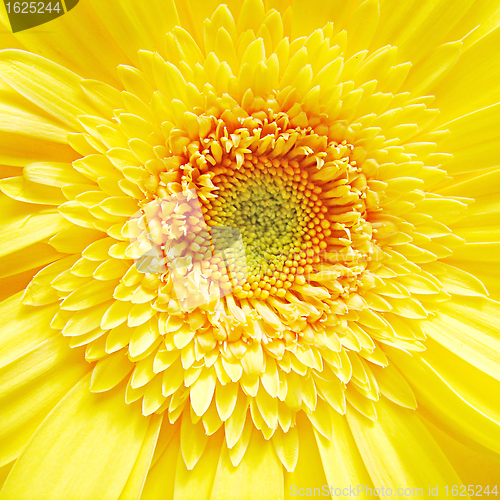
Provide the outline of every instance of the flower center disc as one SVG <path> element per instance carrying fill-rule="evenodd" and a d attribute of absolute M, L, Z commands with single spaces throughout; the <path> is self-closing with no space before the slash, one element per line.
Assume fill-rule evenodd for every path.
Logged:
<path fill-rule="evenodd" d="M 238 299 L 266 299 L 271 296 L 293 300 L 293 291 L 304 292 L 304 287 L 323 299 L 334 299 L 341 295 L 345 297 L 357 290 L 357 277 L 363 272 L 371 252 L 371 225 L 365 221 L 367 186 L 366 179 L 350 158 L 352 147 L 345 143 L 339 144 L 328 137 L 328 127 L 317 118 L 317 126 L 294 126 L 286 113 L 273 111 L 269 106 L 244 117 L 225 113 L 218 119 L 203 116 L 211 126 L 205 136 L 188 143 L 185 148 L 190 154 L 171 157 L 176 164 L 173 170 L 159 173 L 159 182 L 152 199 L 146 202 L 141 213 L 146 219 L 141 225 L 149 230 L 141 235 L 143 247 L 149 249 L 145 240 L 156 243 L 155 252 L 170 271 L 161 278 L 163 282 L 172 281 L 181 309 L 189 310 L 231 294 Z"/>

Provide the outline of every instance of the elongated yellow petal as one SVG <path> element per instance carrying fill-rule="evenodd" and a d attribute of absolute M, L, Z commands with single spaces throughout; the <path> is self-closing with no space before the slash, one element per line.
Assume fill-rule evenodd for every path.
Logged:
<path fill-rule="evenodd" d="M 211 438 L 206 450 L 193 469 L 191 471 L 187 467 L 180 453 L 177 460 L 174 492 L 175 498 L 196 498 L 202 500 L 209 500 L 220 456 L 223 439 L 222 432 L 219 432 Z"/>
<path fill-rule="evenodd" d="M 75 117 L 80 114 L 92 114 L 92 108 L 81 101 L 78 89 L 80 78 L 70 71 L 46 59 L 24 51 L 7 50 L 1 52 L 0 61 L 0 66 L 2 70 L 2 77 L 21 94 L 71 127 L 78 128 L 78 122 Z M 79 107 L 70 102 L 78 102 Z M 60 97 L 63 92 L 65 97 Z"/>
<path fill-rule="evenodd" d="M 43 37 L 43 46 L 39 37 L 33 38 L 30 32 L 24 31 L 16 34 L 16 38 L 20 43 L 20 47 L 48 58 L 88 78 L 98 78 L 109 83 L 116 83 L 116 74 L 114 70 L 118 64 L 123 63 L 126 56 L 111 35 L 106 30 L 102 22 L 90 4 L 78 5 L 78 14 L 74 15 L 76 11 L 72 11 L 69 16 L 62 16 L 53 20 L 51 31 L 46 31 Z M 95 30 L 100 35 L 88 40 L 88 33 Z M 99 49 L 104 45 L 109 49 L 104 53 Z M 1 47 L 17 47 L 13 43 Z M 10 29 L 6 20 L 5 27 L 6 32 Z M 60 50 L 63 46 L 67 50 Z"/>
<path fill-rule="evenodd" d="M 71 164 L 59 162 L 54 162 L 50 163 L 33 163 L 29 165 L 22 171 L 25 178 L 33 182 L 59 187 L 69 186 L 75 184 L 92 184 L 91 181 L 72 168 Z"/>
<path fill-rule="evenodd" d="M 133 366 L 126 357 L 124 351 L 117 351 L 97 362 L 95 367 L 92 372 L 90 390 L 94 392 L 104 392 L 110 390 L 121 382 L 132 370 Z"/>
<path fill-rule="evenodd" d="M 473 3 L 471 0 L 464 0 L 453 4 L 445 0 L 434 2 L 414 3 L 410 2 L 403 4 L 393 0 L 385 4 L 380 24 L 381 28 L 377 37 L 377 46 L 382 46 L 388 43 L 398 46 L 398 56 L 405 60 L 417 62 L 424 58 L 432 48 L 437 46 L 456 23 L 463 17 Z M 456 41 L 455 37 L 445 41 Z M 404 29 L 400 24 L 404 22 Z M 462 36 L 466 35 L 465 31 Z"/>
<path fill-rule="evenodd" d="M 37 107 L 32 105 L 29 100 L 25 99 L 16 92 L 11 89 L 0 91 L 0 130 L 6 135 L 16 133 L 29 137 L 57 144 L 67 144 L 67 127 L 63 127 L 55 120 L 51 120 L 45 117 L 40 116 L 40 111 Z"/>
<path fill-rule="evenodd" d="M 119 497 L 119 500 L 133 500 L 138 498 L 141 494 L 144 486 L 160 431 L 163 419 L 163 415 L 154 415 L 150 418 L 148 429 L 137 458 L 129 477 Z"/>
<path fill-rule="evenodd" d="M 34 492 L 44 498 L 140 498 L 270 499 L 331 493 L 329 487 L 421 487 L 461 483 L 425 426 L 423 419 L 483 452 L 500 454 L 499 405 L 493 398 L 500 382 L 498 334 L 500 283 L 495 268 L 500 256 L 499 147 L 497 66 L 498 14 L 482 0 L 434 0 L 399 2 L 395 0 L 229 0 L 225 6 L 214 0 L 151 0 L 146 6 L 130 0 L 89 1 L 51 22 L 55 30 L 37 38 L 23 32 L 2 38 L 13 46 L 0 52 L 0 256 L 0 300 L 7 326 L 0 326 L 0 397 L 4 402 L 4 429 L 0 423 L 0 484 L 31 435 L 0 496 L 16 500 Z M 77 360 L 64 383 L 55 381 L 65 358 Z M 5 11 L 0 8 L 0 27 L 9 24 Z M 74 386 L 80 369 L 90 374 Z M 472 33 L 474 18 L 484 25 Z"/>
<path fill-rule="evenodd" d="M 284 472 L 285 484 L 285 492 L 291 497 L 294 493 L 298 493 L 297 488 L 306 487 L 313 489 L 316 488 L 321 488 L 328 483 L 322 463 L 321 458 L 315 438 L 312 426 L 305 415 L 300 412 L 297 416 L 297 428 L 299 440 L 298 446 L 299 448 L 299 455 L 296 467 L 292 472 Z"/>
<path fill-rule="evenodd" d="M 462 45 L 462 41 L 456 41 L 439 46 L 431 52 L 431 53 L 422 63 L 412 70 L 408 79 L 405 81 L 403 89 L 407 89 L 415 95 L 423 95 L 432 90 L 433 86 L 437 85 L 455 65 L 460 56 Z"/>
<path fill-rule="evenodd" d="M 61 253 L 78 253 L 85 249 L 89 245 L 98 239 L 102 238 L 103 234 L 101 231 L 81 228 L 75 226 L 71 226 L 61 231 L 49 240 L 50 245 Z"/>
<path fill-rule="evenodd" d="M 407 364 L 405 373 L 420 403 L 420 407 L 428 419 L 441 426 L 446 422 L 446 427 L 459 438 L 474 442 L 479 446 L 490 450 L 498 456 L 500 449 L 500 423 L 480 411 L 471 403 L 465 400 L 460 393 L 462 388 L 449 385 L 444 377 L 428 362 L 424 359 L 408 359 L 409 357 L 399 353 L 395 353 L 391 350 L 391 358 L 400 369 L 402 362 Z M 431 392 L 428 388 L 433 387 Z"/>
<path fill-rule="evenodd" d="M 428 322 L 423 323 L 422 327 L 427 334 L 447 348 L 483 371 L 500 380 L 500 375 L 497 362 L 500 350 L 500 345 L 494 321 L 499 312 L 499 306 L 496 302 L 486 299 L 479 298 L 475 299 L 469 298 L 465 299 L 457 297 L 453 301 L 453 305 L 443 304 L 435 319 Z"/>
<path fill-rule="evenodd" d="M 299 0 L 293 3 L 292 16 L 292 36 L 296 38 L 304 36 L 309 36 L 314 30 L 323 28 L 327 22 L 335 22 L 340 27 L 348 12 L 351 5 L 345 2 L 337 0 L 330 2 L 326 4 L 320 0 L 314 0 L 310 1 L 304 0 Z M 278 2 L 273 3 L 267 2 L 270 8 L 274 8 L 280 12 L 283 20 L 283 15 L 291 3 L 286 1 Z"/>
<path fill-rule="evenodd" d="M 10 254 L 1 259 L 0 266 L 0 277 L 10 276 L 32 269 L 38 268 L 41 266 L 46 265 L 64 256 L 64 254 L 59 253 L 51 246 L 45 243 L 40 242 L 17 251 Z"/>
<path fill-rule="evenodd" d="M 410 410 L 401 408 L 383 399 L 378 404 L 378 417 L 376 421 L 371 423 L 358 413 L 354 411 L 348 411 L 347 416 L 349 424 L 359 449 L 375 487 L 380 488 L 391 488 L 393 492 L 400 488 L 428 488 L 428 485 L 438 486 L 440 490 L 447 485 L 454 484 L 461 485 L 460 480 L 450 465 L 443 453 L 416 414 Z M 429 493 L 422 490 L 422 496 Z M 427 467 L 422 467 L 421 463 L 426 463 Z"/>
<path fill-rule="evenodd" d="M 3 319 L 0 329 L 0 362 L 2 366 L 10 362 L 41 343 L 57 333 L 50 328 L 50 322 L 54 316 L 57 310 L 57 306 L 47 306 L 40 308 L 34 308 L 22 305 L 21 301 L 22 293 L 20 292 L 5 300 L 0 305 L 0 313 Z"/>
<path fill-rule="evenodd" d="M 481 488 L 485 489 L 488 484 L 495 484 L 498 468 L 498 461 L 492 459 L 488 456 L 479 453 L 463 445 L 438 429 L 427 421 L 424 422 L 436 441 L 449 459 L 464 484 L 469 484 L 476 483 L 479 485 L 485 485 Z"/>
<path fill-rule="evenodd" d="M 65 341 L 59 336 L 53 336 L 6 365 L 1 370 L 1 377 L 2 383 L 0 389 L 1 409 L 2 415 L 0 429 L 1 452 L 0 459 L 0 464 L 4 465 L 19 455 L 24 448 L 38 426 L 57 403 L 89 370 L 89 366 L 82 360 L 79 353 L 70 349 Z"/>
<path fill-rule="evenodd" d="M 417 402 L 413 393 L 408 383 L 397 369 L 393 366 L 389 364 L 386 368 L 382 368 L 375 365 L 371 366 L 372 370 L 382 394 L 392 401 L 405 407 L 416 409 L 417 407 Z"/>
<path fill-rule="evenodd" d="M 289 473 L 295 469 L 299 455 L 299 440 L 297 428 L 295 427 L 290 428 L 286 434 L 279 426 L 274 433 L 272 439 L 273 446 L 284 467 Z"/>
<path fill-rule="evenodd" d="M 348 34 L 348 54 L 351 55 L 357 54 L 360 50 L 366 49 L 370 44 L 378 25 L 380 14 L 380 9 L 378 0 L 365 0 L 348 18 L 344 26 Z"/>
<path fill-rule="evenodd" d="M 147 477 L 141 497 L 141 499 L 150 500 L 155 500 L 159 498 L 164 498 L 169 500 L 173 500 L 177 465 L 180 454 L 180 447 L 179 432 L 175 432 L 175 434 L 168 439 L 168 444 L 163 449 L 161 454 L 155 462 Z M 174 426 L 168 426 L 171 428 Z"/>
<path fill-rule="evenodd" d="M 4 256 L 17 250 L 19 250 L 53 235 L 59 231 L 68 227 L 68 223 L 57 213 L 53 213 L 53 209 L 39 208 L 38 207 L 28 211 L 24 207 L 31 205 L 18 206 L 14 200 L 11 200 L 2 194 L 0 198 L 0 205 L 5 215 L 4 222 L 0 231 L 1 242 L 0 243 L 0 255 Z M 16 214 L 8 218 L 6 215 L 10 213 Z"/>
<path fill-rule="evenodd" d="M 315 431 L 315 436 L 323 465 L 328 485 L 335 488 L 350 488 L 355 485 L 365 485 L 373 488 L 373 484 L 368 473 L 351 431 L 348 425 L 346 417 L 334 412 L 329 411 L 328 416 L 332 421 L 335 431 L 330 441 Z"/>
<path fill-rule="evenodd" d="M 498 99 L 498 89 L 493 83 L 497 77 L 495 73 L 496 66 L 491 67 L 492 57 L 496 57 L 497 51 L 500 41 L 500 30 L 496 28 L 472 45 L 462 56 L 454 68 L 440 83 L 433 92 L 436 97 L 442 112 L 441 119 L 454 118 L 496 103 Z M 467 95 L 471 97 L 458 106 L 457 101 L 458 95 Z M 475 74 L 474 83 L 470 82 L 466 77 L 472 70 Z M 483 51 L 492 55 L 484 58 Z"/>
<path fill-rule="evenodd" d="M 112 298 L 113 292 L 117 282 L 105 282 L 93 281 L 85 285 L 84 285 L 73 292 L 65 299 L 61 305 L 63 309 L 72 310 L 78 310 L 82 308 L 85 308 L 100 304 Z"/>
<path fill-rule="evenodd" d="M 150 50 L 155 51 L 162 47 L 161 52 L 163 52 L 164 42 L 162 37 L 178 23 L 176 8 L 174 1 L 162 2 L 155 0 L 146 7 L 130 1 L 121 4 L 121 9 L 117 12 L 114 4 L 104 5 L 98 2 L 91 2 L 92 6 L 96 11 L 106 27 L 118 43 L 122 49 L 132 61 L 138 63 L 137 54 L 138 50 Z"/>
<path fill-rule="evenodd" d="M 233 466 L 230 460 L 227 448 L 223 445 L 210 498 L 214 500 L 243 500 L 249 498 L 283 498 L 284 487 L 283 482 L 283 472 L 281 463 L 276 455 L 271 443 L 265 440 L 260 433 L 253 431 L 248 448 L 240 464 L 237 468 Z M 251 480 L 252 477 L 259 477 L 260 481 L 256 482 Z M 242 484 L 246 485 L 245 489 L 240 488 Z"/>
<path fill-rule="evenodd" d="M 428 339 L 427 348 L 422 357 L 446 380 L 448 385 L 453 388 L 468 402 L 477 408 L 477 409 L 497 422 L 500 422 L 500 405 L 497 399 L 488 397 L 492 393 L 497 393 L 497 388 L 500 382 L 474 367 L 461 358 L 431 339 Z"/>
<path fill-rule="evenodd" d="M 208 441 L 208 437 L 205 432 L 201 421 L 195 423 L 191 422 L 190 411 L 188 410 L 184 412 L 181 424 L 181 431 L 180 435 L 181 443 L 181 454 L 188 470 L 192 470 L 203 455 Z"/>
<path fill-rule="evenodd" d="M 82 497 L 102 496 L 112 499 L 117 499 L 125 485 L 139 453 L 148 428 L 149 419 L 144 417 L 131 406 L 123 405 L 123 392 L 119 390 L 104 395 L 94 394 L 89 391 L 90 376 L 84 378 L 59 404 L 39 429 L 13 470 L 0 495 L 4 499 L 28 497 L 35 490 L 40 498 L 62 498 L 71 495 L 77 490 Z M 79 450 L 69 461 L 65 450 L 75 447 Z M 127 443 L 127 447 L 123 448 L 123 443 Z M 109 477 L 113 477 L 113 481 L 109 481 Z"/>
<path fill-rule="evenodd" d="M 214 395 L 216 380 L 215 370 L 212 368 L 203 370 L 200 376 L 193 386 L 190 391 L 190 398 L 193 409 L 196 414 L 200 416 L 207 410 Z"/>

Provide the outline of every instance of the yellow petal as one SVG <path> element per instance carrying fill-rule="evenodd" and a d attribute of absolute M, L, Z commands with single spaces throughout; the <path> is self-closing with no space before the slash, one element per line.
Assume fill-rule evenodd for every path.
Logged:
<path fill-rule="evenodd" d="M 9 90 L 0 90 L 0 130 L 5 134 L 21 134 L 30 138 L 51 142 L 57 144 L 67 144 L 67 127 L 63 127 L 55 120 L 40 116 L 40 110 L 26 99 L 15 91 L 11 89 Z"/>
<path fill-rule="evenodd" d="M 2 71 L 2 76 L 15 90 L 66 124 L 78 130 L 79 126 L 76 116 L 83 114 L 93 114 L 93 108 L 82 100 L 79 85 L 80 77 L 68 70 L 44 58 L 31 53 L 17 50 L 3 50 L 0 55 L 0 67 Z"/>
<path fill-rule="evenodd" d="M 227 383 L 225 386 L 217 382 L 216 387 L 215 395 L 217 410 L 221 419 L 225 422 L 230 416 L 234 410 L 237 400 L 239 385 L 235 383 Z"/>
<path fill-rule="evenodd" d="M 92 184 L 92 182 L 77 171 L 69 163 L 55 162 L 46 162 L 44 163 L 33 163 L 27 166 L 23 171 L 24 177 L 30 181 L 51 186 L 62 187 L 69 186 L 75 184 Z"/>
<path fill-rule="evenodd" d="M 240 390 L 238 396 L 235 408 L 226 423 L 225 429 L 226 433 L 226 441 L 228 448 L 232 448 L 237 442 L 242 433 L 247 415 L 248 403 L 246 395 Z"/>
<path fill-rule="evenodd" d="M 148 474 L 140 500 L 158 500 L 159 498 L 167 500 L 173 500 L 176 472 L 176 467 L 178 462 L 180 443 L 178 431 L 167 441 L 168 445 L 163 448 L 163 451 Z M 176 430 L 174 426 L 166 425 L 169 429 Z M 164 422 L 163 427 L 167 427 Z"/>
<path fill-rule="evenodd" d="M 238 467 L 246 452 L 251 438 L 252 432 L 258 432 L 255 426 L 258 425 L 259 429 L 264 429 L 266 425 L 262 420 L 258 420 L 255 414 L 253 412 L 252 415 L 253 419 L 247 419 L 244 426 L 243 430 L 236 444 L 232 448 L 228 449 L 229 457 L 231 462 L 234 467 Z M 252 401 L 251 405 L 251 409 L 255 408 L 256 404 Z M 257 421 L 260 425 L 256 423 Z"/>
<path fill-rule="evenodd" d="M 417 402 L 413 393 L 408 383 L 398 370 L 391 363 L 388 366 L 384 368 L 373 365 L 370 367 L 376 379 L 378 385 L 382 394 L 394 402 L 408 408 L 417 409 Z"/>
<path fill-rule="evenodd" d="M 223 442 L 223 432 L 218 432 L 215 436 L 211 437 L 207 448 L 192 470 L 189 470 L 184 463 L 183 457 L 179 454 L 177 462 L 175 481 L 175 488 L 174 492 L 175 498 L 195 498 L 198 500 L 209 500 L 215 476 Z"/>
<path fill-rule="evenodd" d="M 318 391 L 327 402 L 337 411 L 341 413 L 345 413 L 345 398 L 344 389 L 341 382 L 335 377 L 330 380 L 325 380 L 319 375 L 314 377 L 316 386 Z"/>
<path fill-rule="evenodd" d="M 162 376 L 156 376 L 153 380 L 149 382 L 145 388 L 144 396 L 142 403 L 142 411 L 143 415 L 147 416 L 159 410 L 161 406 L 166 402 L 166 398 L 162 393 Z"/>
<path fill-rule="evenodd" d="M 4 365 L 10 362 L 57 333 L 56 330 L 51 329 L 50 323 L 58 308 L 57 306 L 47 306 L 39 308 L 35 308 L 28 306 L 24 306 L 21 302 L 22 293 L 20 292 L 0 303 L 0 314 L 2 318 L 2 325 L 0 328 L 0 365 Z"/>
<path fill-rule="evenodd" d="M 464 52 L 455 66 L 433 91 L 438 106 L 441 112 L 440 119 L 443 123 L 457 117 L 496 103 L 500 94 L 498 87 L 495 83 L 498 79 L 498 66 L 495 62 L 500 46 L 500 30 L 498 27 L 480 39 Z M 465 95 L 469 98 L 464 100 L 459 97 Z M 468 78 L 471 74 L 475 75 L 473 79 Z M 457 8 L 453 4 L 453 9 Z"/>
<path fill-rule="evenodd" d="M 140 355 L 145 352 L 159 339 L 160 335 L 156 321 L 152 320 L 148 322 L 147 320 L 135 328 L 132 335 L 129 346 L 129 351 L 132 358 Z M 146 304 L 149 308 L 150 304 Z"/>
<path fill-rule="evenodd" d="M 498 303 L 489 299 L 466 297 L 454 297 L 451 301 L 441 304 L 435 317 L 428 321 L 423 322 L 421 326 L 426 334 L 477 368 L 500 380 L 500 369 L 498 363 L 500 355 L 500 345 L 496 325 L 500 312 L 500 307 Z"/>
<path fill-rule="evenodd" d="M 101 304 L 94 307 L 76 312 L 71 317 L 64 327 L 62 333 L 66 336 L 78 336 L 89 332 L 100 326 L 102 315 L 109 308 L 110 302 Z"/>
<path fill-rule="evenodd" d="M 1 499 L 29 498 L 35 490 L 39 498 L 69 498 L 76 492 L 83 498 L 101 498 L 117 499 L 126 483 L 139 453 L 148 429 L 149 419 L 142 416 L 136 405 L 123 405 L 123 390 L 117 390 L 103 394 L 95 394 L 89 391 L 90 376 L 83 379 L 56 407 L 50 415 L 38 429 L 35 435 L 12 471 L 0 495 Z"/>
<path fill-rule="evenodd" d="M 272 441 L 275 451 L 288 472 L 292 472 L 295 468 L 299 457 L 299 440 L 297 428 L 295 427 L 290 428 L 286 434 L 279 426 L 273 434 Z"/>
<path fill-rule="evenodd" d="M 16 294 L 20 291 L 25 290 L 29 284 L 32 278 L 34 273 L 38 269 L 25 271 L 19 274 L 15 274 L 8 277 L 0 278 L 0 301 L 3 301 L 11 297 Z"/>
<path fill-rule="evenodd" d="M 122 197 L 114 197 L 108 198 L 99 205 L 107 212 L 111 214 L 121 216 L 130 217 L 137 213 L 138 209 L 137 203 L 133 199 L 129 197 L 124 196 Z"/>
<path fill-rule="evenodd" d="M 424 422 L 436 441 L 444 452 L 464 484 L 469 485 L 476 485 L 476 490 L 484 491 L 488 485 L 494 484 L 498 475 L 498 461 L 491 459 L 489 456 L 478 453 L 452 438 L 437 428 L 427 421 Z"/>
<path fill-rule="evenodd" d="M 412 358 L 404 353 L 391 349 L 388 353 L 392 362 L 396 363 L 400 370 L 404 368 L 406 377 L 415 392 L 421 410 L 427 419 L 439 426 L 445 428 L 459 439 L 474 443 L 483 449 L 491 450 L 498 457 L 500 453 L 500 423 L 480 410 L 485 408 L 484 404 L 478 409 L 472 403 L 465 400 L 461 393 L 466 396 L 469 391 L 465 391 L 460 386 L 452 387 L 444 377 L 449 374 L 441 375 L 431 364 L 421 357 Z"/>
<path fill-rule="evenodd" d="M 5 133 L 0 130 L 0 162 L 4 165 L 8 165 L 22 167 L 33 162 L 50 161 L 63 161 L 70 162 L 78 158 L 78 153 L 73 150 L 69 145 L 61 144 L 38 139 L 32 136 L 23 135 L 21 130 L 14 133 Z"/>
<path fill-rule="evenodd" d="M 328 21 L 335 21 L 336 25 L 341 25 L 346 15 L 351 4 L 350 2 L 344 2 L 336 0 L 326 3 L 320 0 L 298 0 L 293 2 L 292 17 L 292 33 L 293 39 L 304 36 L 308 36 L 317 29 L 323 28 Z M 289 5 L 289 2 L 274 2 L 282 5 L 271 6 L 281 12 L 282 19 L 286 9 Z"/>
<path fill-rule="evenodd" d="M 88 372 L 90 367 L 82 358 L 78 351 L 69 348 L 65 339 L 57 335 L 48 339 L 0 369 L 1 376 L 0 395 L 1 405 L 0 444 L 0 464 L 8 463 L 19 455 L 41 422 L 63 396 Z"/>
<path fill-rule="evenodd" d="M 138 64 L 139 60 L 137 54 L 139 50 L 163 51 L 165 34 L 172 30 L 175 25 L 179 24 L 175 4 L 172 0 L 166 1 L 154 0 L 146 6 L 132 1 L 126 0 L 118 5 L 114 3 L 104 4 L 95 0 L 90 2 L 104 24 L 122 49 L 132 61 Z"/>
<path fill-rule="evenodd" d="M 446 147 L 447 151 L 453 151 L 453 157 L 446 164 L 445 168 L 451 174 L 458 174 L 468 172 L 473 172 L 498 165 L 498 149 L 499 133 L 498 128 L 500 104 L 493 104 L 478 110 L 472 108 L 469 113 L 449 121 L 440 127 L 439 130 L 449 130 L 450 132 L 447 138 Z M 457 184 L 457 194 L 466 187 L 466 182 L 459 184 L 455 182 L 442 192 L 447 195 Z M 488 183 L 482 183 L 484 176 L 478 183 L 478 187 L 482 184 L 483 188 L 488 188 Z M 482 160 L 479 164 L 472 160 L 480 156 Z M 479 195 L 487 194 L 479 192 Z"/>
<path fill-rule="evenodd" d="M 443 453 L 414 411 L 402 408 L 383 399 L 377 403 L 378 417 L 376 421 L 371 422 L 355 411 L 348 411 L 347 418 L 359 450 L 376 488 L 391 488 L 393 492 L 400 488 L 428 488 L 429 485 L 438 486 L 440 490 L 447 485 L 461 485 L 460 480 L 454 471 Z M 429 495 L 421 491 L 420 496 Z"/>
<path fill-rule="evenodd" d="M 153 415 L 150 420 L 147 432 L 144 439 L 143 443 L 136 461 L 124 488 L 121 493 L 118 500 L 134 500 L 140 497 L 142 492 L 153 456 L 163 420 L 163 415 Z"/>
<path fill-rule="evenodd" d="M 57 232 L 68 227 L 68 222 L 52 209 L 33 207 L 26 204 L 19 204 L 2 194 L 0 197 L 0 207 L 3 219 L 0 228 L 0 255 L 3 256 L 26 247 L 53 235 Z"/>
<path fill-rule="evenodd" d="M 296 425 L 299 438 L 299 454 L 297 464 L 293 472 L 285 472 L 284 476 L 284 488 L 288 498 L 291 498 L 299 493 L 298 488 L 307 487 L 312 489 L 317 488 L 321 488 L 328 483 L 323 466 L 311 423 L 304 414 L 301 412 L 297 414 L 297 421 Z"/>
<path fill-rule="evenodd" d="M 262 0 L 244 0 L 237 23 L 237 29 L 240 34 L 250 29 L 256 32 L 260 26 L 265 14 L 265 8 Z"/>
<path fill-rule="evenodd" d="M 355 485 L 365 485 L 373 488 L 373 484 L 368 473 L 353 436 L 347 422 L 347 418 L 334 411 L 327 411 L 327 418 L 331 419 L 335 432 L 330 440 L 315 432 L 315 435 L 324 469 L 328 485 L 342 489 L 347 488 L 350 493 L 350 488 Z"/>
<path fill-rule="evenodd" d="M 462 398 L 474 406 L 480 411 L 494 420 L 500 423 L 500 403 L 495 396 L 498 393 L 500 382 L 475 367 L 474 367 L 461 358 L 431 339 L 428 339 L 426 343 L 427 349 L 421 356 L 446 380 L 447 384 L 460 394 Z"/>
<path fill-rule="evenodd" d="M 91 381 L 90 390 L 94 392 L 104 392 L 113 388 L 117 385 L 131 372 L 134 367 L 132 363 L 126 358 L 126 353 L 122 351 L 118 351 L 113 353 L 98 361 L 93 369 Z"/>
<path fill-rule="evenodd" d="M 180 438 L 181 440 L 181 455 L 188 470 L 192 470 L 195 466 L 202 456 L 208 441 L 208 437 L 205 432 L 202 422 L 193 423 L 190 414 L 190 410 L 187 406 L 182 417 Z"/>
<path fill-rule="evenodd" d="M 17 251 L 18 252 L 11 253 L 0 260 L 0 277 L 10 276 L 32 269 L 39 268 L 52 262 L 60 258 L 64 257 L 64 254 L 59 253 L 52 247 L 45 243 L 35 243 L 35 244 Z"/>
<path fill-rule="evenodd" d="M 365 0 L 348 18 L 344 26 L 347 32 L 348 40 L 348 55 L 351 56 L 368 47 L 376 31 L 380 15 L 380 8 L 378 0 Z"/>
<path fill-rule="evenodd" d="M 268 498 L 279 499 L 283 498 L 284 489 L 282 465 L 269 441 L 265 441 L 260 432 L 253 431 L 247 451 L 238 467 L 232 465 L 227 448 L 223 445 L 210 499 L 215 500 L 245 500 L 249 498 Z"/>
<path fill-rule="evenodd" d="M 398 47 L 398 58 L 403 61 L 410 61 L 415 63 L 421 60 L 435 47 L 443 40 L 451 29 L 468 11 L 473 4 L 473 0 L 461 0 L 453 3 L 447 0 L 441 0 L 429 2 L 399 2 L 395 0 L 391 0 L 382 4 L 381 12 L 380 29 L 374 42 L 378 48 L 389 43 Z M 455 37 L 445 41 L 456 41 Z M 465 32 L 460 36 L 465 36 Z"/>
<path fill-rule="evenodd" d="M 377 407 L 374 402 L 367 397 L 366 392 L 361 393 L 361 387 L 358 391 L 358 387 L 353 383 L 348 385 L 346 391 L 346 398 L 348 402 L 353 406 L 351 407 L 347 406 L 348 409 L 353 407 L 361 414 L 368 419 L 375 421 L 377 420 Z"/>
<path fill-rule="evenodd" d="M 71 226 L 61 231 L 49 240 L 49 244 L 58 251 L 62 253 L 79 253 L 93 242 L 103 237 L 103 233 L 100 231 L 71 225 Z"/>
<path fill-rule="evenodd" d="M 451 41 L 464 37 L 464 46 L 468 47 L 474 43 L 489 32 L 497 27 L 500 13 L 496 6 L 487 1 L 475 2 L 472 6 L 447 36 L 447 39 Z"/>
<path fill-rule="evenodd" d="M 307 411 L 306 413 L 309 419 L 313 425 L 315 430 L 328 439 L 331 439 L 333 431 L 332 422 L 330 415 L 330 405 L 326 402 L 321 398 L 317 398 L 317 402 L 314 411 Z"/>
<path fill-rule="evenodd" d="M 104 329 L 111 329 L 115 328 L 120 325 L 126 321 L 131 307 L 129 303 L 117 300 L 115 300 L 104 314 L 101 321 L 101 327 Z"/>
<path fill-rule="evenodd" d="M 105 27 L 97 14 L 92 8 L 89 1 L 80 5 L 68 15 L 61 16 L 51 22 L 51 29 L 44 32 L 43 37 L 31 37 L 32 33 L 28 31 L 16 33 L 15 37 L 25 49 L 37 54 L 42 55 L 88 78 L 96 78 L 112 83 L 116 82 L 116 75 L 114 71 L 117 65 L 125 61 L 126 57 Z M 13 43 L 1 47 L 17 47 Z M 5 31 L 10 31 L 7 20 Z M 108 47 L 105 52 L 100 49 L 104 46 Z M 89 33 L 93 34 L 89 38 Z M 66 50 L 61 50 L 62 46 Z"/>
<path fill-rule="evenodd" d="M 93 274 L 94 278 L 98 280 L 106 281 L 113 280 L 123 277 L 128 270 L 130 266 L 126 261 L 114 259 L 108 259 L 97 267 Z"/>
<path fill-rule="evenodd" d="M 438 278 L 443 286 L 443 290 L 451 294 L 469 296 L 487 296 L 488 293 L 482 282 L 470 274 L 459 268 L 440 262 L 432 263 L 432 267 L 427 271 L 432 271 L 434 275 Z"/>
<path fill-rule="evenodd" d="M 437 47 L 418 65 L 410 71 L 409 75 L 402 88 L 411 92 L 415 95 L 426 95 L 432 91 L 433 86 L 439 83 L 453 67 L 459 59 L 462 47 L 462 41 L 457 41 L 441 45 Z"/>
<path fill-rule="evenodd" d="M 80 84 L 86 96 L 98 110 L 100 110 L 103 116 L 110 116 L 114 110 L 120 108 L 122 105 L 121 93 L 113 87 L 99 80 L 83 80 Z"/>
<path fill-rule="evenodd" d="M 212 367 L 203 369 L 202 373 L 190 390 L 190 398 L 192 407 L 197 416 L 201 416 L 208 409 L 215 391 L 216 379 L 215 369 Z"/>
<path fill-rule="evenodd" d="M 72 310 L 77 310 L 86 308 L 100 304 L 112 298 L 114 289 L 116 286 L 116 282 L 112 281 L 101 282 L 96 280 L 91 281 L 91 282 L 80 287 L 69 295 L 61 304 L 61 309 Z"/>

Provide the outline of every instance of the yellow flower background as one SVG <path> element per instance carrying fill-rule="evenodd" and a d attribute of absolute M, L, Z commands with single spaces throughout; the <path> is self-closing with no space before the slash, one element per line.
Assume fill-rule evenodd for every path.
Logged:
<path fill-rule="evenodd" d="M 500 5 L 489 0 L 368 1 L 234 0 L 229 2 L 154 0 L 148 2 L 81 0 L 75 9 L 50 24 L 13 36 L 3 6 L 0 41 L 0 252 L 0 499 L 276 499 L 293 497 L 293 488 L 365 486 L 371 488 L 438 488 L 466 485 L 494 488 L 500 476 L 500 303 L 499 261 L 500 117 Z"/>

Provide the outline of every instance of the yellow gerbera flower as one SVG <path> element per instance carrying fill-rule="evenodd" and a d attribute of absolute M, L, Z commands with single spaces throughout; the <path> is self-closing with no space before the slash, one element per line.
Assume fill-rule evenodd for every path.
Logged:
<path fill-rule="evenodd" d="M 477 0 L 405 2 L 390 0 L 229 0 L 227 7 L 211 0 L 152 0 L 148 2 L 81 0 L 77 7 L 40 30 L 7 35 L 8 21 L 3 9 L 0 60 L 1 227 L 0 256 L 0 456 L 1 500 L 120 499 L 279 499 L 300 496 L 470 496 L 495 494 L 500 468 L 500 308 L 498 199 L 499 191 L 500 11 L 496 2 Z"/>

